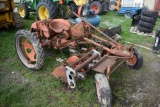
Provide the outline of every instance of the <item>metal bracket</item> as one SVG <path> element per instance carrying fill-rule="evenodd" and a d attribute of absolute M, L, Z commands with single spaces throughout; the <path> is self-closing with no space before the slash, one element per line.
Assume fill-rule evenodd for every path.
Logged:
<path fill-rule="evenodd" d="M 66 73 L 68 85 L 71 87 L 69 88 L 75 88 L 76 86 L 75 75 L 76 77 L 76 71 L 71 68 L 71 67 L 68 66 L 64 67 L 66 68 Z"/>

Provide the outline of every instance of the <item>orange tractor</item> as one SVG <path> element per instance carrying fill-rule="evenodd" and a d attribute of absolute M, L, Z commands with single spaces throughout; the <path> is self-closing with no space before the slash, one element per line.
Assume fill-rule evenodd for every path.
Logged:
<path fill-rule="evenodd" d="M 34 22 L 31 26 L 30 31 L 24 30 L 19 30 L 15 35 L 15 47 L 19 58 L 23 64 L 27 67 L 31 69 L 37 70 L 41 68 L 44 62 L 44 47 L 52 47 L 56 49 L 63 50 L 61 51 L 68 49 L 68 54 L 70 57 L 65 60 L 57 60 L 61 62 L 61 63 L 52 73 L 53 76 L 60 79 L 64 82 L 68 84 L 69 87 L 73 89 L 76 88 L 76 81 L 85 78 L 88 72 L 92 70 L 96 72 L 95 79 L 98 100 L 101 106 L 102 107 L 111 107 L 111 92 L 108 80 L 111 74 L 118 66 L 124 62 L 131 68 L 136 69 L 140 69 L 143 63 L 143 58 L 140 52 L 132 45 L 129 46 L 121 44 L 114 40 L 98 29 L 73 12 L 74 15 L 81 18 L 82 22 L 78 23 L 73 23 L 72 21 L 68 21 L 63 19 L 50 19 L 39 21 Z M 98 31 L 104 37 L 102 38 L 92 33 L 94 29 L 97 35 Z"/>

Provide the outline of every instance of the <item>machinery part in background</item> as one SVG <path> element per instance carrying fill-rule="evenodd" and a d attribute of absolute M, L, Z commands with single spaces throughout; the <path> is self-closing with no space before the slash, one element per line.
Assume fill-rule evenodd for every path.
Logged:
<path fill-rule="evenodd" d="M 132 17 L 134 13 L 131 11 L 126 11 L 124 14 L 125 17 L 127 18 L 131 18 Z"/>
<path fill-rule="evenodd" d="M 147 33 L 151 33 L 152 32 L 156 22 L 157 21 L 158 13 L 157 11 L 151 11 L 147 9 L 143 9 L 141 13 L 141 18 L 139 22 L 138 27 L 137 29 L 141 32 Z"/>
<path fill-rule="evenodd" d="M 36 70 L 41 68 L 43 64 L 44 56 L 43 49 L 40 42 L 39 41 L 35 35 L 29 31 L 23 30 L 19 30 L 15 35 L 15 47 L 19 58 L 24 65 L 31 69 Z"/>
<path fill-rule="evenodd" d="M 122 33 L 121 26 L 115 26 L 111 28 L 107 28 L 103 30 L 103 34 L 104 33 L 116 41 L 118 42 L 123 38 L 118 34 Z"/>
<path fill-rule="evenodd" d="M 120 25 L 118 26 L 112 26 L 114 27 L 104 29 L 103 32 L 110 37 L 114 36 L 116 34 L 121 34 L 122 32 L 121 26 Z"/>
<path fill-rule="evenodd" d="M 143 62 L 143 57 L 141 53 L 138 49 L 134 48 L 133 49 L 134 53 L 132 58 L 127 59 L 126 62 L 126 63 L 130 68 L 137 69 L 137 70 L 142 66 Z"/>
<path fill-rule="evenodd" d="M 80 7 L 78 11 L 79 15 L 79 16 L 83 16 L 85 20 L 86 20 L 94 26 L 98 26 L 99 25 L 101 20 L 100 21 L 100 16 L 99 15 L 95 15 L 95 14 L 94 10 L 90 9 L 89 5 L 87 4 L 85 5 Z M 79 18 L 76 18 L 75 21 L 79 23 L 79 22 L 83 21 Z"/>
<path fill-rule="evenodd" d="M 57 9 L 57 8 L 54 3 L 50 0 L 42 0 L 42 1 L 38 3 L 37 8 L 37 12 L 36 10 L 38 19 L 42 20 L 47 19 L 52 19 L 56 17 Z"/>
<path fill-rule="evenodd" d="M 133 15 L 132 20 L 131 26 L 134 26 L 138 25 L 139 22 L 141 18 L 141 17 L 140 13 L 139 15 Z"/>
<path fill-rule="evenodd" d="M 101 107 L 111 107 L 112 99 L 111 89 L 110 88 L 109 83 L 106 76 L 103 74 L 98 73 L 95 75 L 96 87 L 96 92 L 98 100 L 99 103 Z"/>
<path fill-rule="evenodd" d="M 157 19 L 157 18 L 145 16 L 143 15 L 141 15 L 141 20 L 147 22 L 152 23 L 156 23 Z"/>
<path fill-rule="evenodd" d="M 74 1 L 77 6 L 82 6 L 88 3 L 87 2 L 86 0 L 74 0 Z"/>
<path fill-rule="evenodd" d="M 91 23 L 92 25 L 97 27 L 98 25 L 99 27 L 100 21 L 100 16 L 96 15 L 92 16 L 84 18 L 87 22 Z M 79 22 L 83 21 L 79 18 L 75 18 L 77 19 L 75 21 L 79 23 Z"/>
<path fill-rule="evenodd" d="M 29 13 L 29 9 L 26 3 L 20 3 L 18 7 L 18 12 L 22 18 L 27 19 L 28 19 L 30 14 Z"/>
<path fill-rule="evenodd" d="M 23 21 L 21 17 L 17 12 L 13 12 L 13 18 L 15 25 L 16 28 L 19 28 L 23 26 Z"/>
<path fill-rule="evenodd" d="M 118 0 L 117 2 L 117 6 L 116 4 L 115 8 L 118 12 L 119 11 L 121 6 L 121 0 Z"/>
<path fill-rule="evenodd" d="M 152 33 L 153 29 L 149 29 L 144 27 L 142 27 L 139 25 L 137 29 L 138 31 L 146 33 Z"/>
<path fill-rule="evenodd" d="M 145 9 L 142 10 L 142 15 L 146 16 L 151 17 L 157 18 L 158 16 L 158 12 L 156 11 L 152 11 Z"/>
<path fill-rule="evenodd" d="M 140 21 L 141 17 L 146 17 L 146 16 L 141 15 L 142 10 L 145 9 L 149 9 L 146 7 L 141 8 L 143 9 L 138 9 L 136 13 L 134 13 L 132 17 L 132 21 L 131 26 L 135 26 L 138 25 L 139 21 Z M 147 18 L 148 18 L 149 17 L 147 17 Z M 144 18 L 142 18 L 142 19 L 143 19 Z"/>
<path fill-rule="evenodd" d="M 155 25 L 155 23 L 151 23 L 140 20 L 139 23 L 140 26 L 143 27 L 151 29 L 153 29 Z"/>
<path fill-rule="evenodd" d="M 22 18 L 29 18 L 29 13 L 32 12 L 36 12 L 37 16 L 37 17 L 39 20 L 48 19 L 52 19 L 56 17 L 68 18 L 68 16 L 70 17 L 74 16 L 71 13 L 71 12 L 74 8 L 74 13 L 75 11 L 75 6 L 77 5 L 71 5 L 76 3 L 73 2 L 73 0 L 20 0 L 20 4 L 18 10 L 18 11 Z"/>
<path fill-rule="evenodd" d="M 155 38 L 155 42 L 153 47 L 152 52 L 156 53 L 160 53 L 160 49 L 159 51 L 158 48 L 160 45 L 160 27 L 159 27 L 156 34 Z"/>
<path fill-rule="evenodd" d="M 18 13 L 14 12 L 13 11 L 15 7 L 14 5 L 14 1 L 12 0 L 0 0 L 0 28 L 7 28 L 14 27 L 19 28 L 23 26 L 23 22 L 22 19 Z"/>
<path fill-rule="evenodd" d="M 114 9 L 115 11 L 115 7 L 117 4 L 118 3 L 114 1 L 110 1 L 109 4 L 109 10 L 113 11 Z"/>
<path fill-rule="evenodd" d="M 76 13 L 78 12 L 78 6 L 74 3 L 69 3 L 68 8 L 68 17 L 73 18 L 76 16 L 72 13 L 72 11 Z"/>
<path fill-rule="evenodd" d="M 101 14 L 102 12 L 102 8 L 101 10 L 102 6 L 102 5 L 100 1 L 94 1 L 90 4 L 90 8 L 94 10 L 95 12 L 95 14 Z"/>
<path fill-rule="evenodd" d="M 95 11 L 95 14 L 100 14 L 98 15 L 106 13 L 109 9 L 109 0 L 104 0 L 100 1 L 94 0 L 90 0 L 89 5 L 90 3 L 90 8 Z"/>

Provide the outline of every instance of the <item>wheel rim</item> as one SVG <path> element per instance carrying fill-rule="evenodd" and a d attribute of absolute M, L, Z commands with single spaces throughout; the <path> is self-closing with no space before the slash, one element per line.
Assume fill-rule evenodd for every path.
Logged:
<path fill-rule="evenodd" d="M 21 5 L 18 9 L 18 12 L 22 18 L 23 17 L 25 16 L 25 10 Z"/>
<path fill-rule="evenodd" d="M 130 65 L 135 65 L 137 61 L 137 59 L 136 55 L 133 55 L 133 57 L 128 59 L 127 58 L 127 63 Z"/>
<path fill-rule="evenodd" d="M 33 46 L 29 41 L 28 39 L 22 36 L 19 36 L 16 41 L 16 47 L 18 55 L 22 62 L 27 66 L 28 66 L 28 67 L 33 65 L 36 64 L 36 53 Z"/>
<path fill-rule="evenodd" d="M 92 5 L 91 10 L 92 8 L 95 12 L 96 13 L 100 12 L 99 11 L 99 7 L 96 5 Z"/>
<path fill-rule="evenodd" d="M 99 84 L 97 80 L 96 81 L 96 91 L 99 104 L 100 103 L 102 98 L 101 97 L 101 92 Z"/>
<path fill-rule="evenodd" d="M 27 40 L 29 39 L 25 39 L 23 43 L 22 44 L 23 47 L 26 55 L 29 59 L 31 61 L 36 61 L 35 58 L 35 56 L 36 54 L 32 44 Z"/>
<path fill-rule="evenodd" d="M 38 11 L 39 17 L 41 20 L 46 19 L 50 18 L 49 17 L 49 10 L 44 6 L 40 6 L 39 10 Z"/>
<path fill-rule="evenodd" d="M 131 13 L 128 12 L 124 15 L 128 18 L 131 18 Z"/>
<path fill-rule="evenodd" d="M 109 8 L 111 9 L 109 10 L 114 10 L 115 9 L 115 5 L 113 4 L 111 4 Z"/>

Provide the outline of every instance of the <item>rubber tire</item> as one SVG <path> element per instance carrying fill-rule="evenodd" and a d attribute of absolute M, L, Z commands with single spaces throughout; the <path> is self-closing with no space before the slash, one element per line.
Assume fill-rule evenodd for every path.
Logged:
<path fill-rule="evenodd" d="M 35 34 L 31 33 L 30 31 L 24 30 L 20 30 L 16 32 L 15 37 L 15 48 L 18 56 L 22 63 L 27 67 L 33 70 L 39 70 L 42 66 L 44 62 L 44 52 L 42 47 L 41 44 L 37 38 Z M 36 60 L 35 64 L 28 64 L 28 59 L 26 58 L 20 45 L 22 44 L 20 42 L 23 37 L 27 38 L 28 40 L 32 44 L 36 54 Z"/>
<path fill-rule="evenodd" d="M 99 10 L 97 13 L 95 10 L 95 14 L 100 14 L 98 15 L 102 14 L 102 5 L 100 1 L 94 1 L 90 3 L 90 8 L 91 10 L 93 5 L 97 5 L 97 6 Z M 94 10 L 94 9 L 93 8 L 93 10 Z"/>
<path fill-rule="evenodd" d="M 98 73 L 95 75 L 96 87 L 96 91 L 97 97 L 101 107 L 111 107 L 112 103 L 111 104 L 112 100 L 111 90 L 109 84 L 109 83 L 105 75 L 100 73 Z M 97 93 L 99 92 L 97 88 L 98 85 L 100 89 L 100 93 L 101 99 L 98 98 L 98 94 Z"/>
<path fill-rule="evenodd" d="M 140 26 L 145 28 L 152 29 L 154 28 L 155 24 L 153 23 L 143 22 L 145 21 L 140 20 L 139 23 Z"/>
<path fill-rule="evenodd" d="M 24 27 L 23 26 L 23 22 L 22 18 L 17 12 L 13 12 L 12 15 L 13 15 L 13 19 L 15 23 L 15 27 L 18 28 Z"/>
<path fill-rule="evenodd" d="M 39 20 L 43 20 L 41 19 L 40 18 L 38 12 L 39 8 L 42 6 L 46 7 L 48 9 L 49 13 L 49 18 L 47 19 L 54 19 L 56 17 L 57 13 L 57 8 L 51 0 L 42 0 L 42 1 L 38 3 L 36 11 L 37 13 L 37 17 Z"/>
<path fill-rule="evenodd" d="M 142 11 L 142 15 L 150 17 L 157 18 L 158 16 L 158 12 L 156 11 L 148 11 L 147 9 L 143 9 Z"/>
<path fill-rule="evenodd" d="M 136 69 L 137 70 L 141 68 L 143 64 L 143 57 L 141 53 L 138 49 L 134 48 L 133 47 L 134 51 L 134 55 L 137 57 L 137 61 L 134 65 L 130 65 L 127 61 L 126 59 L 126 65 L 133 69 Z"/>
<path fill-rule="evenodd" d="M 116 8 L 112 9 L 111 6 L 114 5 L 114 7 L 118 4 L 114 1 L 110 1 L 109 4 L 109 10 L 113 11 L 113 10 L 117 10 L 115 9 Z"/>
<path fill-rule="evenodd" d="M 133 14 L 133 12 L 131 11 L 126 11 L 124 14 L 125 17 L 128 18 L 132 18 Z M 130 16 L 128 16 L 129 13 Z"/>
<path fill-rule="evenodd" d="M 137 29 L 138 30 L 141 32 L 148 33 L 150 33 L 154 30 L 152 29 L 146 28 L 139 25 Z"/>
<path fill-rule="evenodd" d="M 18 11 L 20 6 L 23 7 L 23 8 L 25 12 L 25 14 L 23 18 L 20 14 L 20 16 L 24 19 L 28 19 L 30 15 L 29 13 L 29 9 L 27 5 L 28 4 L 22 3 L 20 3 L 18 7 Z"/>
<path fill-rule="evenodd" d="M 157 19 L 157 18 L 145 16 L 143 15 L 141 15 L 141 20 L 147 22 L 152 23 L 156 23 Z"/>
<path fill-rule="evenodd" d="M 71 10 L 72 11 L 76 13 L 78 12 L 78 7 L 75 3 L 71 3 L 70 2 L 69 7 Z M 72 12 L 69 16 L 70 18 L 74 18 L 75 16 Z"/>
<path fill-rule="evenodd" d="M 109 8 L 109 3 L 107 1 L 104 5 L 102 2 L 102 10 L 101 14 L 104 14 L 108 12 Z"/>

